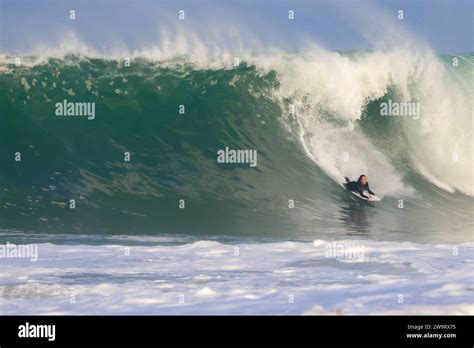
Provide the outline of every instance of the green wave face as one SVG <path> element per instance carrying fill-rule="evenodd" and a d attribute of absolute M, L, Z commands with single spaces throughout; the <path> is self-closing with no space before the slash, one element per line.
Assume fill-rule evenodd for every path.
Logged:
<path fill-rule="evenodd" d="M 361 118 L 355 122 L 355 132 L 366 139 L 395 166 L 403 182 L 413 188 L 415 193 L 404 200 L 404 209 L 399 209 L 401 195 L 387 194 L 378 206 L 368 205 L 354 200 L 301 145 L 311 132 L 301 133 L 301 123 L 288 110 L 296 95 L 278 95 L 285 84 L 278 69 L 261 70 L 251 63 L 232 68 L 197 68 L 185 61 L 163 64 L 140 59 L 127 68 L 117 61 L 70 56 L 63 59 L 54 59 L 29 67 L 17 67 L 7 63 L 0 75 L 0 111 L 1 203 L 0 228 L 34 232 L 92 234 L 148 234 L 179 233 L 195 235 L 312 238 L 323 235 L 360 234 L 383 239 L 433 239 L 466 240 L 471 222 L 472 198 L 460 192 L 448 192 L 435 186 L 415 169 L 402 139 L 405 134 L 399 120 L 381 119 L 378 114 L 380 101 L 397 98 L 397 88 L 388 88 L 384 96 L 368 99 Z M 257 166 L 253 167 L 248 163 L 218 163 L 218 151 L 228 149 L 257 151 Z M 57 116 L 58 103 L 94 103 L 94 116 Z M 333 116 L 329 110 L 318 104 L 326 121 L 336 129 L 348 125 Z M 372 173 L 378 192 L 384 192 L 383 179 Z"/>

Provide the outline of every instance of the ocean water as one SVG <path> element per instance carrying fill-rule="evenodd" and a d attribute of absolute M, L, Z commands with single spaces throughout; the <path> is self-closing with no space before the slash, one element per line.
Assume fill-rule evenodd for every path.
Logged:
<path fill-rule="evenodd" d="M 472 314 L 473 197 L 472 84 L 473 54 L 459 55 L 459 67 L 452 66 L 452 56 L 394 50 L 350 52 L 319 51 L 300 53 L 264 52 L 244 54 L 238 67 L 226 56 L 198 62 L 187 56 L 156 59 L 145 55 L 135 57 L 128 67 L 118 58 L 70 54 L 59 57 L 24 56 L 22 66 L 15 66 L 13 56 L 0 56 L 0 208 L 0 243 L 36 245 L 38 258 L 1 257 L 0 311 L 9 314 L 88 313 L 99 314 L 376 314 L 381 313 Z M 362 173 L 368 176 L 371 188 L 383 199 L 377 203 L 360 202 L 342 189 L 343 175 L 355 178 Z M 217 163 L 217 152 L 225 148 L 258 150 L 258 165 Z M 380 117 L 380 102 L 419 101 L 419 117 Z M 56 116 L 57 101 L 95 103 L 95 118 Z M 130 162 L 124 161 L 124 152 L 130 152 Z M 179 114 L 180 105 L 185 105 L 185 114 Z"/>
<path fill-rule="evenodd" d="M 38 260 L 23 259 L 9 260 L 3 265 L 1 280 L 2 301 L 0 308 L 3 314 L 170 314 L 223 314 L 227 315 L 252 314 L 432 314 L 444 315 L 472 314 L 472 268 L 474 243 L 428 245 L 409 242 L 398 243 L 348 239 L 328 242 L 322 240 L 274 242 L 197 240 L 187 237 L 136 238 L 124 237 L 107 238 L 97 245 L 97 237 L 82 237 L 82 241 L 57 244 L 54 239 L 47 243 L 38 244 Z M 94 245 L 83 244 L 88 238 L 94 239 Z"/>

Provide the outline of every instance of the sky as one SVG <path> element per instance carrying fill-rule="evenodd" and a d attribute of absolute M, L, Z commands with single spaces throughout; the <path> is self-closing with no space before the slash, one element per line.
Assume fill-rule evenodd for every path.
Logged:
<path fill-rule="evenodd" d="M 222 46 L 232 49 L 254 50 L 275 48 L 292 51 L 301 49 L 311 41 L 333 50 L 370 49 L 379 46 L 399 45 L 406 41 L 423 42 L 439 53 L 461 53 L 473 51 L 473 0 L 387 0 L 373 1 L 349 0 L 133 0 L 0 0 L 0 53 L 29 53 L 55 46 L 79 43 L 102 52 L 117 50 L 137 50 L 162 43 L 168 38 L 171 45 L 182 37 L 192 37 L 201 44 L 209 46 Z M 69 19 L 69 10 L 76 10 L 76 20 Z M 295 16 L 293 20 L 288 19 L 288 10 L 294 10 Z M 178 16 L 180 10 L 185 10 L 185 20 L 180 20 Z M 397 19 L 399 10 L 403 10 L 404 20 Z"/>

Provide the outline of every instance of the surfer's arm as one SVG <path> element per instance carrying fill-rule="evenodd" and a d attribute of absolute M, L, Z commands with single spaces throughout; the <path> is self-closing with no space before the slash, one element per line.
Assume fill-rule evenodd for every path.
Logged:
<path fill-rule="evenodd" d="M 374 195 L 376 194 L 374 192 L 370 190 L 368 183 L 366 186 L 367 190 L 369 193 L 369 194 Z"/>

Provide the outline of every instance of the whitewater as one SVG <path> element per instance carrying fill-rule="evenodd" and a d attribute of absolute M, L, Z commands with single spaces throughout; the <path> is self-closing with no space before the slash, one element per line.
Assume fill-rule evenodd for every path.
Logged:
<path fill-rule="evenodd" d="M 333 315 L 356 314 L 410 314 L 447 315 L 472 314 L 472 265 L 473 243 L 426 245 L 408 242 L 395 243 L 364 240 L 340 240 L 334 243 L 322 241 L 240 242 L 194 241 L 188 237 L 164 236 L 159 238 L 118 236 L 102 239 L 96 236 L 69 236 L 69 244 L 59 245 L 53 241 L 38 244 L 40 259 L 34 263 L 29 260 L 2 260 L 0 311 L 4 314 L 166 314 L 170 315 L 185 314 L 314 314 Z M 339 257 L 337 250 L 356 248 L 364 248 L 357 258 Z M 101 245 L 85 245 L 79 243 L 93 240 L 101 240 Z"/>

